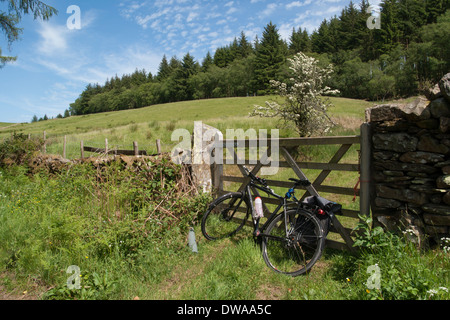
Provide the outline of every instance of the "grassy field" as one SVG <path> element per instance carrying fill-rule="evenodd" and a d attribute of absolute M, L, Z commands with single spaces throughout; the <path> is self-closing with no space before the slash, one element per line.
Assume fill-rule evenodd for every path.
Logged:
<path fill-rule="evenodd" d="M 170 151 L 178 142 L 171 142 L 171 134 L 174 129 L 183 128 L 193 131 L 194 121 L 202 121 L 225 132 L 225 128 L 236 129 L 269 129 L 278 127 L 278 123 L 274 119 L 255 118 L 247 117 L 255 104 L 263 105 L 267 99 L 276 99 L 276 97 L 246 97 L 242 98 L 234 98 L 190 101 L 159 105 L 138 109 L 81 116 L 75 116 L 63 119 L 56 119 L 34 123 L 20 124 L 4 128 L 0 127 L 0 138 L 7 137 L 13 132 L 42 136 L 45 130 L 48 141 L 48 152 L 54 154 L 62 154 L 62 143 L 64 135 L 68 136 L 66 154 L 68 158 L 78 158 L 80 154 L 80 141 L 84 140 L 84 146 L 103 147 L 107 137 L 110 148 L 132 149 L 133 141 L 137 141 L 141 150 L 146 150 L 150 153 L 156 152 L 155 139 L 161 139 L 163 151 Z M 374 104 L 365 101 L 340 98 L 331 98 L 334 105 L 330 110 L 330 114 L 340 126 L 338 131 L 342 133 L 348 132 L 353 133 L 358 130 L 364 118 L 364 110 Z M 282 137 L 295 136 L 295 131 L 283 128 L 280 133 Z"/>
<path fill-rule="evenodd" d="M 387 236 L 372 237 L 380 246 L 389 250 L 370 252 L 357 257 L 329 249 L 307 276 L 291 278 L 274 273 L 264 263 L 260 250 L 250 235 L 243 232 L 234 238 L 216 242 L 206 241 L 201 234 L 196 218 L 208 199 L 201 199 L 183 204 L 187 211 L 186 217 L 168 227 L 169 216 L 158 219 L 148 214 L 156 211 L 154 202 L 145 201 L 147 196 L 156 194 L 152 183 L 148 184 L 138 179 L 127 179 L 123 171 L 113 167 L 111 173 L 97 171 L 93 173 L 86 168 L 76 169 L 55 177 L 40 176 L 28 177 L 22 167 L 11 170 L 0 169 L 0 298 L 27 299 L 133 299 L 176 300 L 183 299 L 206 300 L 224 299 L 231 300 L 396 299 L 448 299 L 449 275 L 450 263 L 448 253 L 438 250 L 422 255 L 413 248 Z M 273 119 L 249 118 L 248 114 L 254 104 L 262 104 L 271 97 L 249 97 L 183 102 L 149 107 L 141 109 L 58 119 L 28 124 L 0 124 L 0 141 L 15 132 L 40 136 L 46 131 L 48 140 L 47 153 L 62 154 L 62 136 L 67 135 L 67 158 L 79 158 L 80 140 L 85 146 L 102 147 L 107 137 L 110 148 L 132 149 L 132 141 L 138 141 L 140 148 L 152 153 L 156 151 L 155 140 L 161 138 L 163 151 L 170 151 L 177 142 L 171 141 L 171 133 L 178 128 L 192 129 L 195 121 L 202 121 L 223 131 L 227 128 L 238 129 L 275 129 L 280 125 Z M 364 110 L 374 104 L 363 101 L 339 98 L 332 98 L 334 106 L 329 113 L 338 125 L 331 135 L 357 135 L 364 118 Z M 335 150 L 329 147 L 305 148 L 299 156 L 312 161 L 328 161 Z M 324 184 L 353 187 L 357 180 L 357 173 L 333 172 Z M 366 284 L 368 276 L 366 268 L 376 263 L 382 268 L 382 290 L 368 290 Z M 80 266 L 82 290 L 69 291 L 66 285 L 67 275 L 66 270 L 69 265 Z M 192 253 L 187 246 L 188 226 L 194 226 L 199 253 Z M 351 196 L 323 195 L 344 204 L 347 208 L 358 209 L 358 202 L 353 202 Z M 357 147 L 353 147 L 343 161 L 357 163 Z M 274 179 L 287 180 L 293 173 L 289 170 L 281 170 Z M 280 129 L 281 137 L 295 136 L 293 129 Z M 311 181 L 318 174 L 318 170 L 304 170 Z M 343 224 L 353 228 L 356 222 L 344 219 Z M 236 172 L 236 168 L 230 167 L 228 172 Z M 99 178 L 99 174 L 104 174 L 106 178 Z"/>

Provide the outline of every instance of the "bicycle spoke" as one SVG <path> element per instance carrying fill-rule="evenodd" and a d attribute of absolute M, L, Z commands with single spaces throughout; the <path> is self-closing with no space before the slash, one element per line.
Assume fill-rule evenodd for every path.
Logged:
<path fill-rule="evenodd" d="M 291 228 L 286 236 L 285 225 L 283 215 L 278 216 L 267 229 L 267 233 L 271 237 L 265 237 L 263 243 L 263 256 L 268 266 L 279 272 L 295 276 L 307 272 L 318 259 L 320 257 L 322 249 L 322 235 L 319 223 L 309 212 L 300 212 L 294 226 Z M 281 237 L 278 239 L 272 238 L 275 236 Z"/>
<path fill-rule="evenodd" d="M 238 193 L 234 193 L 222 197 L 216 200 L 208 210 L 202 220 L 202 231 L 206 238 L 210 240 L 215 240 L 230 236 L 240 230 L 245 223 L 248 216 L 249 208 L 248 204 L 243 198 L 242 194 Z"/>

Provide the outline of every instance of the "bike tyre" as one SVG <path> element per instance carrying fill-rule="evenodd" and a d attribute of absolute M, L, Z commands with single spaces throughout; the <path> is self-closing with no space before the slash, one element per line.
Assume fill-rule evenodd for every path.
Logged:
<path fill-rule="evenodd" d="M 240 192 L 233 192 L 224 195 L 218 198 L 210 204 L 202 219 L 201 226 L 202 232 L 206 239 L 211 240 L 217 240 L 232 236 L 242 229 L 246 222 L 251 212 L 251 207 L 247 198 Z M 234 214 L 234 219 L 230 220 L 226 216 L 233 208 L 241 209 Z M 218 208 L 223 205 L 225 209 Z"/>
<path fill-rule="evenodd" d="M 263 236 L 262 241 L 262 252 L 264 260 L 268 267 L 276 272 L 294 277 L 307 273 L 320 258 L 324 248 L 326 235 L 317 217 L 311 212 L 301 208 L 286 211 L 286 215 L 290 220 L 288 234 L 287 236 L 284 221 L 284 213 L 278 214 L 268 226 L 264 233 L 269 236 Z M 271 235 L 280 238 L 272 238 Z"/>

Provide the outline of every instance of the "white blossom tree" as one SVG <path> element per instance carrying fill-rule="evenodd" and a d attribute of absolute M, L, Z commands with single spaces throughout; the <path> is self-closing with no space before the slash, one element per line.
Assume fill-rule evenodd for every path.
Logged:
<path fill-rule="evenodd" d="M 254 105 L 254 109 L 249 116 L 273 117 L 278 117 L 284 121 L 285 125 L 294 125 L 296 130 L 301 137 L 324 134 L 329 131 L 334 124 L 327 114 L 327 110 L 331 105 L 330 100 L 323 95 L 339 93 L 339 91 L 333 90 L 324 84 L 333 72 L 333 68 L 331 64 L 325 68 L 321 68 L 318 64 L 319 61 L 312 57 L 308 57 L 304 53 L 300 52 L 291 59 L 288 59 L 292 76 L 290 79 L 290 84 L 283 83 L 275 80 L 270 80 L 271 86 L 275 88 L 280 96 L 285 98 L 283 105 L 273 101 L 267 101 L 265 106 Z"/>

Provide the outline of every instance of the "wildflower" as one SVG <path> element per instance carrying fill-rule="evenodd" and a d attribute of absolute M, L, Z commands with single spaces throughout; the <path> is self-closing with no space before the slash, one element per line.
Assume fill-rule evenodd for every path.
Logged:
<path fill-rule="evenodd" d="M 431 289 L 427 291 L 427 294 L 431 295 L 429 296 L 431 297 L 438 293 L 437 290 L 433 289 Z"/>
<path fill-rule="evenodd" d="M 370 291 L 369 288 L 368 290 L 367 288 L 366 291 L 369 295 Z"/>
<path fill-rule="evenodd" d="M 450 238 L 444 237 L 442 239 L 441 237 L 442 248 L 445 253 L 450 253 Z"/>

